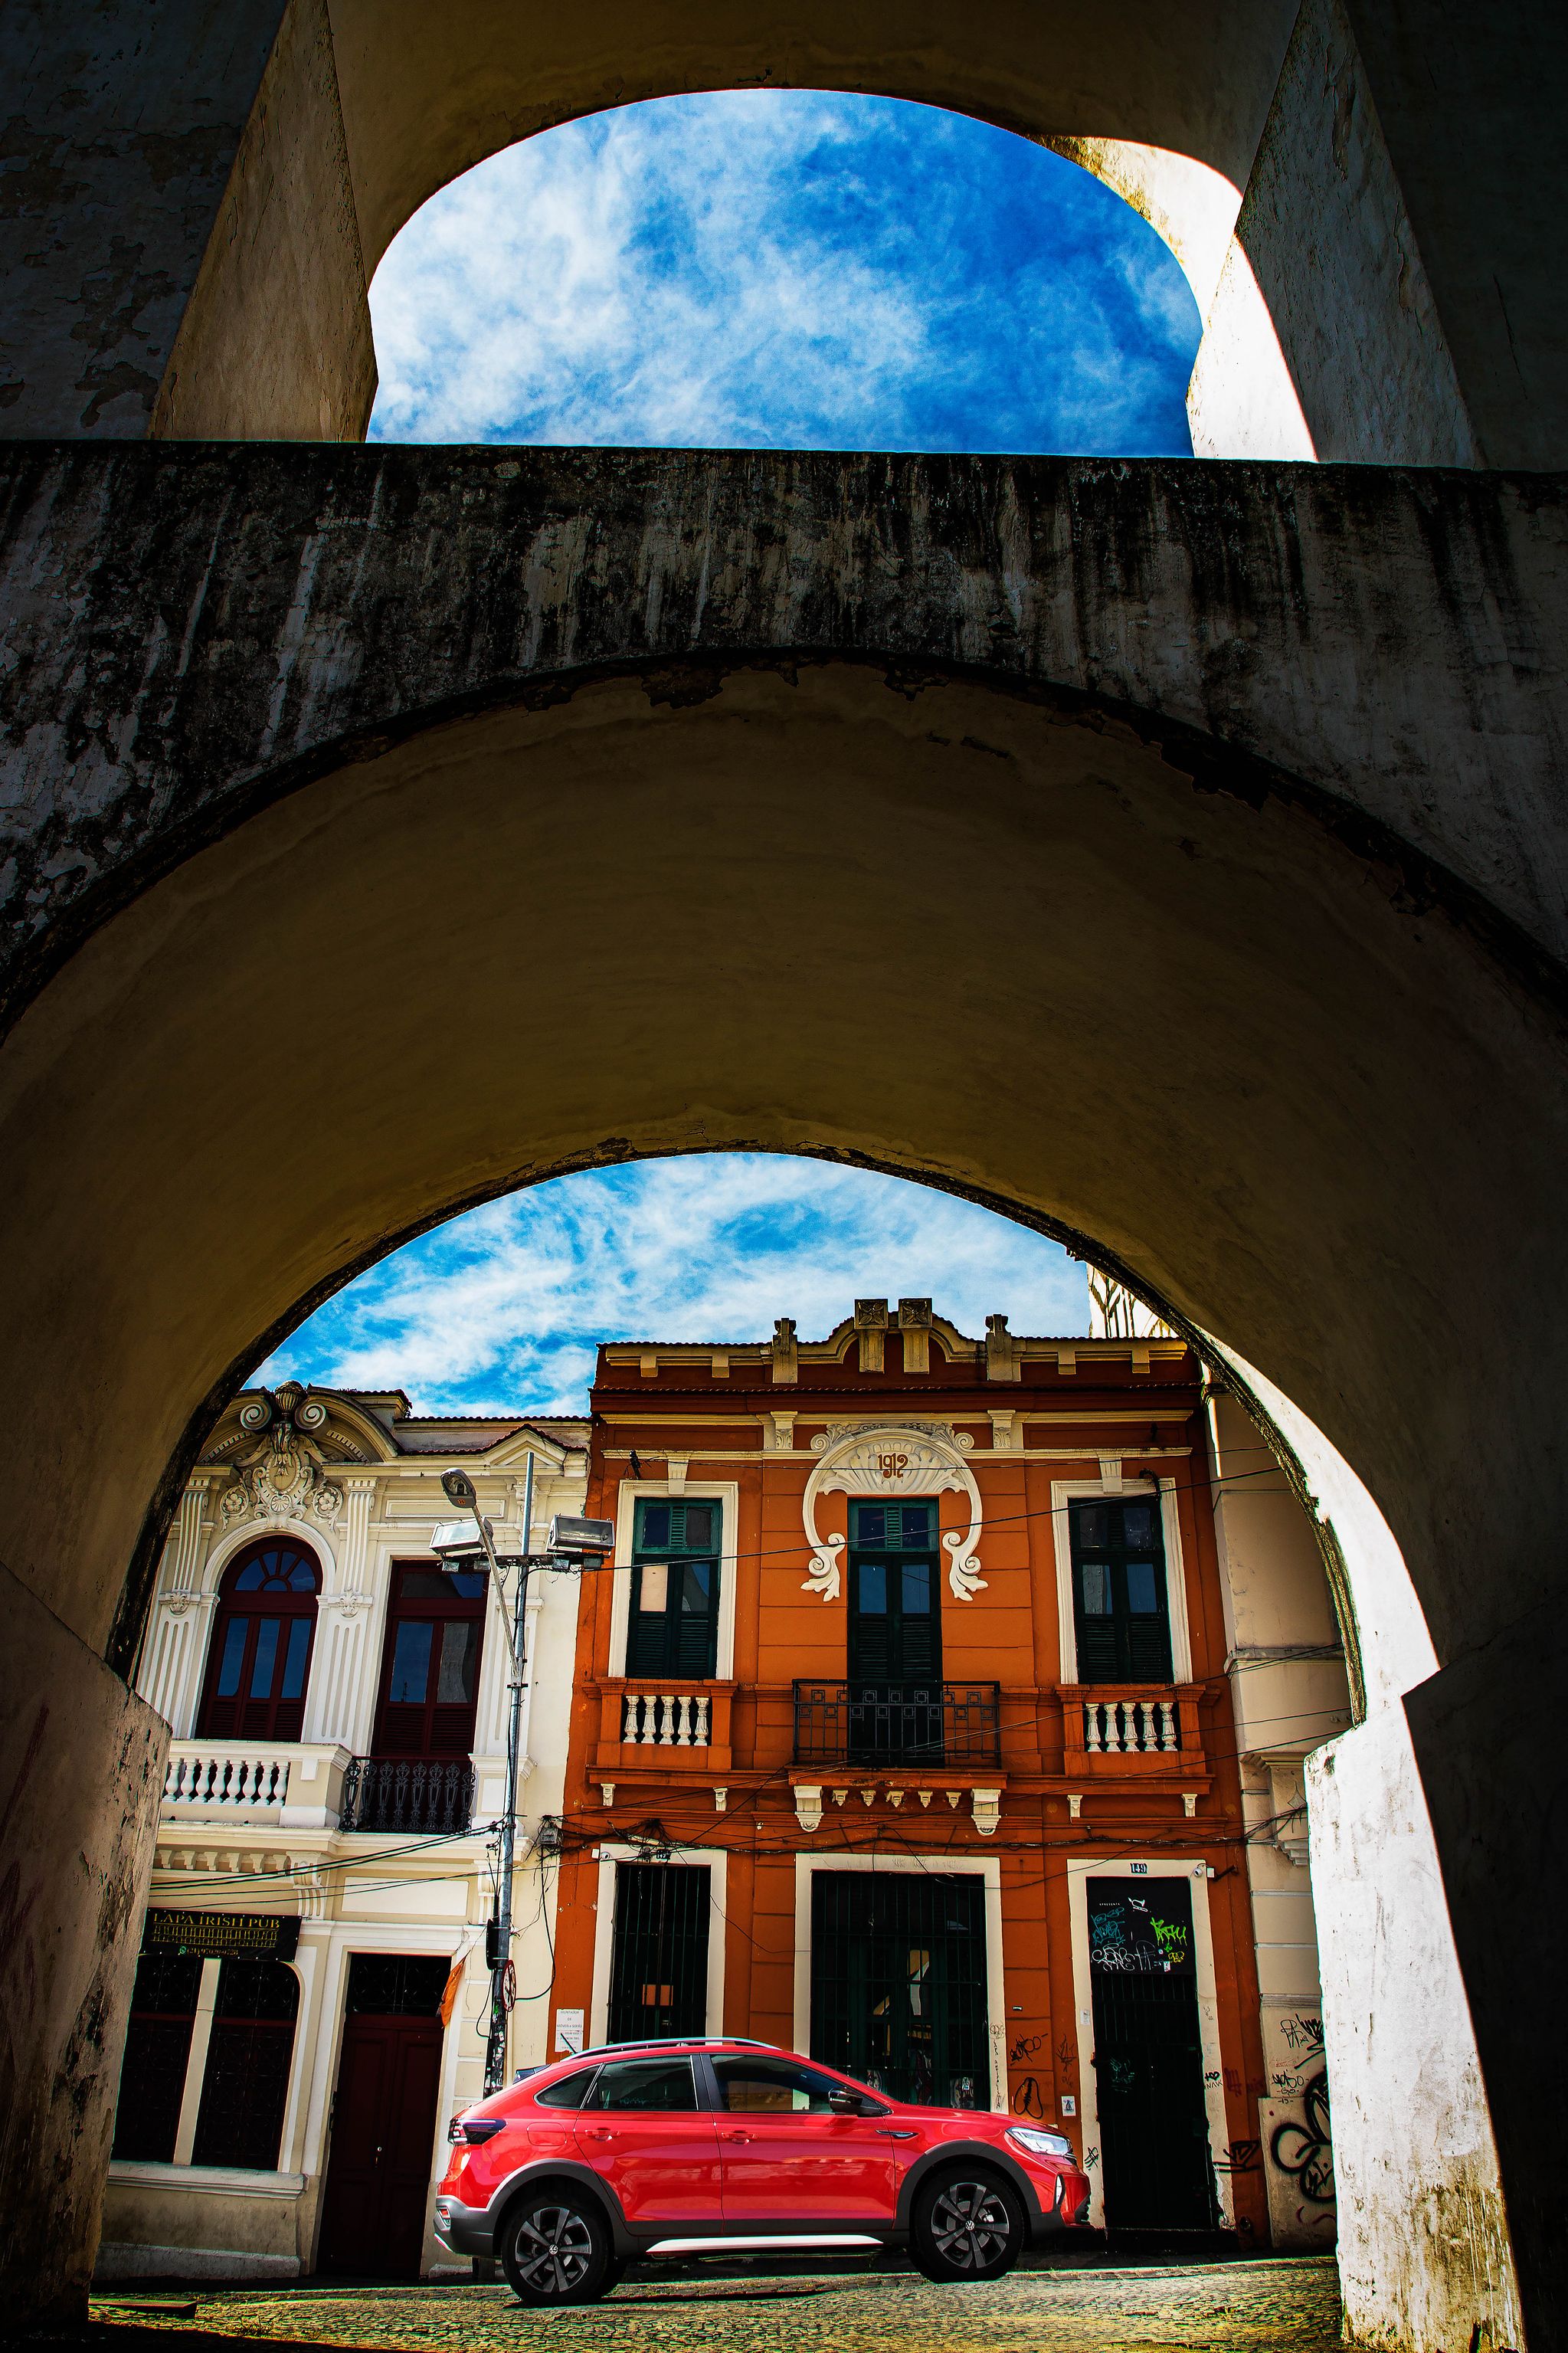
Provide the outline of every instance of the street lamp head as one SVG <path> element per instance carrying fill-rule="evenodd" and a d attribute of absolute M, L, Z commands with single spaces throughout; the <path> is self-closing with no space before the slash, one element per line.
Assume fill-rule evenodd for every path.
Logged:
<path fill-rule="evenodd" d="M 441 1483 L 449 1502 L 477 1512 L 477 1493 L 471 1479 L 461 1469 L 452 1468 L 442 1473 Z"/>

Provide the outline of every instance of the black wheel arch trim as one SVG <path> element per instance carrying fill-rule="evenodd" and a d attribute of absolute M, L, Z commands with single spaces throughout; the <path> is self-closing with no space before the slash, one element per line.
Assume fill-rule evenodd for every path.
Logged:
<path fill-rule="evenodd" d="M 975 2162 L 999 2174 L 1014 2188 L 1023 2201 L 1026 2223 L 1032 2236 L 1037 2233 L 1053 2219 L 1043 2209 L 1034 2185 L 1011 2154 L 987 2142 L 946 2143 L 924 2153 L 909 2168 L 900 2189 L 896 2217 L 898 2230 L 906 2233 L 911 2226 L 913 2204 L 923 2186 L 935 2175 Z"/>
<path fill-rule="evenodd" d="M 498 2187 L 483 2211 L 483 2224 L 489 2233 L 493 2249 L 510 2208 L 533 2184 L 559 2180 L 591 2196 L 609 2228 L 616 2258 L 625 2262 L 640 2250 L 647 2241 L 630 2232 L 616 2197 L 595 2171 L 581 2160 L 541 2157 L 518 2168 Z"/>

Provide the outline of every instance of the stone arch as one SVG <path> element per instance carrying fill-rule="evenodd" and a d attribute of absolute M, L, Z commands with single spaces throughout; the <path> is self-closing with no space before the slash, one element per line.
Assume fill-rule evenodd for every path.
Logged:
<path fill-rule="evenodd" d="M 32 39 L 39 152 L 102 201 L 82 205 L 70 238 L 30 255 L 5 375 L 20 389 L 13 430 L 65 433 L 354 438 L 363 433 L 375 382 L 365 287 L 392 235 L 437 187 L 517 138 L 605 108 L 686 91 L 776 85 L 879 93 L 973 114 L 1068 153 L 1142 209 L 1187 269 L 1206 322 L 1191 404 L 1197 448 L 1205 454 L 1541 465 L 1561 448 L 1564 409 L 1552 327 L 1552 265 L 1515 222 L 1518 153 L 1550 153 L 1552 89 L 1527 5 L 1516 24 L 1424 44 L 1334 0 L 1204 0 L 1181 11 L 1034 9 L 994 0 L 967 16 L 961 43 L 943 12 L 873 0 L 851 13 L 812 0 L 763 23 L 731 1 L 612 8 L 595 20 L 520 15 L 496 0 L 455 0 L 435 25 L 409 0 L 247 0 L 229 19 L 221 55 L 171 28 L 130 64 L 107 29 L 101 75 L 81 70 L 92 37 L 67 19 Z M 127 159 L 118 136 L 123 107 L 145 141 L 148 119 L 208 126 L 199 153 L 172 166 L 155 139 Z M 122 249 L 142 257 L 136 301 L 102 304 L 93 291 Z M 1500 87 L 1511 69 L 1511 116 L 1483 138 L 1472 110 L 1479 77 Z M 1451 214 L 1449 157 L 1461 125 L 1468 153 L 1463 227 Z M 1500 270 L 1481 293 L 1474 267 L 1478 206 Z M 59 81 L 79 84 L 61 121 L 49 83 L 56 42 Z"/>
<path fill-rule="evenodd" d="M 1211 1331 L 1279 1385 L 1358 1469 L 1405 1550 L 1440 1662 L 1511 1636 L 1533 1597 L 1510 1565 L 1559 1504 L 1541 1469 L 1500 1506 L 1491 1475 L 1532 1433 L 1446 1356 L 1457 1313 L 1483 1295 L 1532 1332 L 1537 1367 L 1562 1338 L 1484 1206 L 1500 1184 L 1537 1231 L 1554 1215 L 1562 1120 L 1540 1010 L 1465 926 L 1371 887 L 1366 857 L 1253 758 L 1226 754 L 1246 790 L 1205 792 L 1154 719 L 952 665 L 911 678 L 877 661 L 729 667 L 692 697 L 645 665 L 468 708 L 406 712 L 395 735 L 313 777 L 251 778 L 248 815 L 221 795 L 223 824 L 94 930 L 22 1014 L 6 1045 L 11 1287 L 0 1344 L 16 1448 L 0 1486 L 7 1554 L 93 1647 L 108 1641 L 127 1559 L 155 1559 L 165 1514 L 214 1409 L 279 1331 L 358 1266 L 456 1207 L 571 1166 L 644 1154 L 731 1145 L 828 1152 L 929 1178 L 1097 1248 L 1173 1316 Z M 112 1431 L 83 1431 L 82 1470 L 43 1491 L 24 1472 L 85 1388 L 123 1399 Z M 1434 1466 L 1424 1416 L 1472 1433 L 1477 1454 Z M 133 1577 L 120 1605 L 118 1649 L 132 1639 L 141 1599 Z M 1462 1135 L 1447 1118 L 1457 1084 L 1478 1112 Z"/>

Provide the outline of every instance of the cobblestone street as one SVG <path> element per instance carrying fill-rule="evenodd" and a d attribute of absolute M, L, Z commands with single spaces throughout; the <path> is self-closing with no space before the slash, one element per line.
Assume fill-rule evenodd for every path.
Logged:
<path fill-rule="evenodd" d="M 459 2348 L 478 2353 L 563 2345 L 589 2353 L 645 2347 L 665 2353 L 721 2346 L 726 2353 L 1136 2353 L 1142 2348 L 1190 2348 L 1192 2353 L 1329 2353 L 1340 2344 L 1340 2306 L 1332 2259 L 1310 2257 L 1165 2267 L 1021 2270 L 991 2288 L 936 2287 L 907 2271 L 743 2278 L 634 2274 L 602 2305 L 542 2316 L 521 2309 L 504 2286 L 458 2285 L 233 2289 L 94 2299 L 92 2337 L 105 2353 L 144 2353 L 153 2336 L 177 2339 L 177 2353 L 225 2353 L 236 2344 L 396 2348 L 402 2353 Z"/>

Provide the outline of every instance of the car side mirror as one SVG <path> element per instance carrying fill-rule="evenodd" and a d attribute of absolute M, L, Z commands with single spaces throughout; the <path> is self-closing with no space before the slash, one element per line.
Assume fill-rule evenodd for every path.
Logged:
<path fill-rule="evenodd" d="M 846 2088 L 839 2088 L 830 2092 L 827 2104 L 834 2113 L 847 2116 L 863 2114 L 863 2105 L 860 2095 Z"/>

